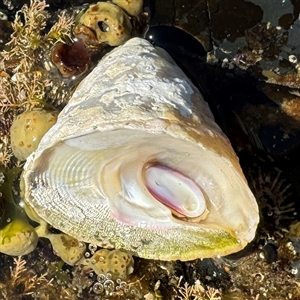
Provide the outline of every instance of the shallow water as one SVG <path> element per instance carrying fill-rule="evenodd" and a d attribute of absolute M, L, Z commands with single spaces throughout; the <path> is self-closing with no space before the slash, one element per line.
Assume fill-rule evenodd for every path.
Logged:
<path fill-rule="evenodd" d="M 53 253 L 50 243 L 41 238 L 35 251 L 21 259 L 0 254 L 0 299 L 144 299 L 145 295 L 150 299 L 196 299 L 196 291 L 205 299 L 257 299 L 265 297 L 269 299 L 298 299 L 300 293 L 297 288 L 299 265 L 299 236 L 297 232 L 288 234 L 289 227 L 298 221 L 299 198 L 299 116 L 298 103 L 300 94 L 298 80 L 298 62 L 300 51 L 299 2 L 290 0 L 273 3 L 260 1 L 216 0 L 186 1 L 167 2 L 161 1 L 145 1 L 145 10 L 151 12 L 150 27 L 147 38 L 168 51 L 203 93 L 208 101 L 218 123 L 230 139 L 239 157 L 246 176 L 260 206 L 262 220 L 255 241 L 241 253 L 224 259 L 196 261 L 186 263 L 151 261 L 134 258 L 134 272 L 125 279 L 110 279 L 110 273 L 99 279 L 92 271 L 66 265 Z M 11 1 L 11 7 L 1 3 L 0 8 L 11 21 L 20 5 L 20 1 Z M 50 1 L 49 11 L 53 18 L 48 22 L 53 22 L 55 15 L 60 8 L 70 8 L 70 2 Z M 203 293 L 196 283 L 198 279 L 207 290 Z M 183 294 L 189 292 L 185 282 L 189 284 L 191 295 L 184 298 Z M 82 5 L 81 1 L 72 1 L 72 5 Z M 8 36 L 2 31 L 1 38 L 8 40 Z M 93 252 L 88 248 L 86 257 Z M 222 296 L 216 292 L 222 288 Z M 208 297 L 215 292 L 215 298 Z"/>

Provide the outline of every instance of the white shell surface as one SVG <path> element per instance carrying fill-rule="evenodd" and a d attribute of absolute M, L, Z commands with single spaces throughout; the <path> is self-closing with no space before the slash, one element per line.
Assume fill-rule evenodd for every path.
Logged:
<path fill-rule="evenodd" d="M 228 254 L 240 250 L 253 239 L 258 221 L 258 208 L 241 170 L 238 160 L 229 142 L 215 122 L 207 104 L 198 90 L 164 50 L 152 46 L 148 41 L 134 37 L 124 45 L 114 49 L 101 60 L 98 65 L 80 84 L 68 104 L 59 115 L 57 122 L 43 138 L 37 150 L 27 159 L 24 175 L 26 200 L 39 216 L 56 228 L 80 240 L 101 246 L 125 249 L 141 257 L 166 260 L 179 259 L 184 260 Z M 192 181 L 200 188 L 205 199 L 205 213 L 196 220 L 181 218 L 173 214 L 169 207 L 157 200 L 147 189 L 145 181 L 145 170 L 156 163 L 174 170 Z"/>

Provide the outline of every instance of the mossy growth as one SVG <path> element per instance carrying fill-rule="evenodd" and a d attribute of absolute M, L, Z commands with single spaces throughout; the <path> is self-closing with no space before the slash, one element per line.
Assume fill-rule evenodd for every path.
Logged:
<path fill-rule="evenodd" d="M 12 33 L 10 39 L 0 53 L 0 162 L 6 167 L 12 167 L 18 165 L 19 161 L 14 158 L 10 147 L 9 134 L 9 129 L 15 117 L 19 114 L 25 111 L 29 111 L 35 108 L 53 109 L 54 106 L 69 98 L 63 96 L 63 92 L 59 91 L 65 83 L 55 79 L 50 75 L 51 71 L 49 55 L 50 50 L 56 43 L 65 39 L 70 40 L 71 27 L 74 21 L 72 16 L 68 16 L 65 11 L 58 15 L 58 20 L 48 31 L 50 15 L 47 10 L 48 6 L 45 1 L 31 0 L 29 5 L 25 5 L 17 12 L 14 20 L 11 24 Z"/>

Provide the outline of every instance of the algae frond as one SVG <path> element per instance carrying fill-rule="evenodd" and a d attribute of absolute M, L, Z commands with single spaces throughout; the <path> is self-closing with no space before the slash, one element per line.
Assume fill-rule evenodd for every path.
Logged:
<path fill-rule="evenodd" d="M 11 25 L 13 32 L 10 40 L 6 45 L 0 55 L 0 129 L 1 134 L 0 138 L 0 163 L 7 167 L 11 166 L 12 153 L 9 144 L 9 129 L 15 116 L 24 111 L 33 109 L 35 107 L 49 108 L 54 104 L 62 101 L 62 93 L 56 93 L 62 84 L 59 80 L 53 80 L 49 74 L 51 70 L 49 58 L 49 52 L 52 46 L 59 41 L 70 38 L 71 27 L 74 21 L 72 16 L 68 16 L 65 11 L 61 12 L 56 23 L 47 31 L 48 22 L 51 17 L 47 11 L 48 5 L 45 1 L 31 0 L 30 5 L 25 5 L 17 12 L 14 20 Z"/>

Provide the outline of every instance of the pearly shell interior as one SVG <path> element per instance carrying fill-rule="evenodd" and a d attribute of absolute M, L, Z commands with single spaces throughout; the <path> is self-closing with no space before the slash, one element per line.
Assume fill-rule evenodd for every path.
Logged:
<path fill-rule="evenodd" d="M 110 208 L 110 215 L 124 224 L 139 226 L 146 223 L 148 228 L 169 227 L 168 221 L 172 220 L 180 223 L 180 218 L 176 220 L 176 212 L 187 219 L 201 216 L 207 207 L 205 199 L 199 186 L 203 188 L 208 180 L 199 176 L 204 170 L 187 171 L 193 166 L 190 164 L 180 165 L 185 156 L 191 156 L 191 145 L 187 145 L 181 141 L 167 136 L 162 137 L 169 146 L 157 148 L 157 144 L 162 140 L 160 136 L 139 131 L 121 129 L 108 132 L 94 133 L 65 141 L 49 151 L 36 162 L 36 169 L 32 176 L 39 176 L 42 182 L 47 182 L 61 197 L 76 199 L 86 199 L 92 206 L 86 207 L 86 201 L 73 205 L 73 210 L 80 209 L 102 210 L 104 205 Z M 160 190 L 153 188 L 153 180 L 159 181 L 169 191 L 165 194 Z M 199 157 L 199 150 L 196 145 L 193 158 Z M 174 151 L 173 147 L 178 147 L 181 151 Z M 104 149 L 104 142 L 108 143 Z M 171 192 L 176 199 L 172 199 Z M 183 188 L 177 186 L 183 184 Z M 37 187 L 37 191 L 43 187 Z M 196 179 L 194 174 L 198 174 Z"/>
<path fill-rule="evenodd" d="M 165 166 L 155 164 L 157 165 L 149 166 L 145 171 L 145 179 L 148 190 L 156 199 L 171 209 L 177 214 L 183 217 L 190 218 L 200 217 L 204 212 L 206 208 L 205 199 L 199 187 L 194 181 L 175 170 L 169 168 Z"/>

